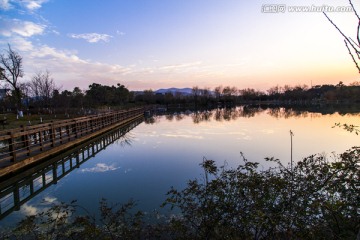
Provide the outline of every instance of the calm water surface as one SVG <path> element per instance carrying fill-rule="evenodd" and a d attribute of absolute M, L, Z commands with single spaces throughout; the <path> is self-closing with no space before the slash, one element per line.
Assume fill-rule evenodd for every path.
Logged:
<path fill-rule="evenodd" d="M 123 203 L 130 199 L 137 200 L 139 209 L 146 211 L 151 211 L 158 208 L 165 199 L 170 186 L 180 189 L 184 187 L 188 179 L 201 178 L 202 172 L 199 165 L 204 158 L 216 160 L 220 166 L 226 162 L 229 167 L 235 167 L 242 162 L 239 152 L 243 152 L 247 160 L 260 162 L 263 168 L 267 168 L 270 164 L 264 160 L 265 156 L 278 158 L 286 165 L 290 160 L 290 130 L 294 132 L 293 143 L 293 160 L 300 160 L 304 157 L 317 153 L 324 154 L 330 159 L 335 155 L 343 152 L 353 146 L 359 145 L 359 137 L 353 133 L 349 133 L 339 128 L 331 128 L 338 122 L 359 125 L 359 114 L 333 114 L 323 115 L 319 113 L 284 111 L 284 109 L 276 109 L 268 110 L 238 108 L 234 110 L 217 110 L 199 113 L 183 112 L 172 115 L 156 116 L 141 123 L 136 127 L 77 168 L 53 185 L 49 187 L 21 206 L 20 210 L 12 213 L 0 222 L 0 226 L 6 226 L 18 221 L 28 214 L 35 214 L 55 202 L 69 202 L 76 199 L 80 205 L 96 214 L 100 199 L 104 198 L 113 203 Z"/>

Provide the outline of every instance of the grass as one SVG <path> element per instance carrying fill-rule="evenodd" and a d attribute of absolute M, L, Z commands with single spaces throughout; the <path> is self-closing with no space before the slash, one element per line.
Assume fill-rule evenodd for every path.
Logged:
<path fill-rule="evenodd" d="M 6 119 L 8 123 L 4 125 L 0 124 L 0 131 L 3 130 L 18 128 L 22 126 L 27 126 L 31 125 L 31 126 L 43 123 L 48 123 L 52 121 L 56 121 L 61 120 L 78 117 L 80 116 L 75 115 L 68 115 L 60 114 L 56 115 L 52 114 L 26 114 L 22 117 L 17 118 L 17 115 L 13 113 L 8 113 L 4 114 L 0 114 L 0 119 Z"/>

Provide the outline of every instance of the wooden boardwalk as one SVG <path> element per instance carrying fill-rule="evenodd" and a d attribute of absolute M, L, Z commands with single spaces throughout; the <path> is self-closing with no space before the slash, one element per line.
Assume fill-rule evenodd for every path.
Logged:
<path fill-rule="evenodd" d="M 0 158 L 0 179 L 7 175 L 13 173 L 30 165 L 56 155 L 61 152 L 92 138 L 109 130 L 127 123 L 144 116 L 144 108 L 130 109 L 132 110 L 105 113 L 103 114 L 60 121 L 50 123 L 24 127 L 0 132 Z"/>
<path fill-rule="evenodd" d="M 143 118 L 138 118 L 138 120 L 132 121 L 119 127 L 98 136 L 77 146 L 59 154 L 52 158 L 37 164 L 34 166 L 19 173 L 0 182 L 0 220 L 4 218 L 12 212 L 20 209 L 20 206 L 46 189 L 50 186 L 56 183 L 72 171 L 79 168 L 84 163 L 91 159 L 108 146 L 117 141 L 126 141 L 126 134 L 141 123 L 143 122 Z"/>

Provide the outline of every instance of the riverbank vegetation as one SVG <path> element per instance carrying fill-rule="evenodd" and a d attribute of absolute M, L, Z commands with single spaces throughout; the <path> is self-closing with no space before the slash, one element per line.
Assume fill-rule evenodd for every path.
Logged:
<path fill-rule="evenodd" d="M 79 110 L 99 108 L 107 109 L 111 108 L 128 107 L 139 105 L 158 104 L 168 106 L 214 107 L 219 106 L 234 106 L 238 104 L 251 103 L 267 103 L 301 105 L 328 104 L 351 104 L 360 102 L 360 83 L 356 82 L 346 85 L 341 82 L 336 85 L 320 85 L 311 87 L 298 85 L 293 87 L 289 85 L 272 87 L 265 92 L 250 88 L 244 89 L 238 89 L 235 87 L 226 86 L 224 87 L 220 86 L 213 89 L 206 88 L 193 87 L 191 93 L 169 91 L 164 93 L 157 93 L 151 89 L 142 91 L 131 91 L 121 84 L 117 84 L 117 86 L 107 86 L 95 83 L 91 84 L 87 90 L 82 90 L 76 86 L 72 91 L 67 90 L 61 91 L 55 86 L 51 92 L 41 94 L 39 90 L 30 90 L 22 93 L 22 107 L 23 111 L 40 112 L 71 112 L 75 109 Z M 3 113 L 16 109 L 16 105 L 13 99 L 12 91 L 8 91 L 6 95 L 0 99 Z"/>
<path fill-rule="evenodd" d="M 322 155 L 312 155 L 293 165 L 284 166 L 278 159 L 269 158 L 265 160 L 274 162 L 276 166 L 265 170 L 260 168 L 258 163 L 250 162 L 242 155 L 244 163 L 234 169 L 216 165 L 213 161 L 205 158 L 200 165 L 204 172 L 202 177 L 188 181 L 187 186 L 181 190 L 170 188 L 162 207 L 170 207 L 171 211 L 167 216 L 157 213 L 147 213 L 135 210 L 135 201 L 130 201 L 124 204 L 110 204 L 104 198 L 99 205 L 100 217 L 96 218 L 93 212 L 83 209 L 74 202 L 57 204 L 43 212 L 27 217 L 18 224 L 15 229 L 4 231 L 1 237 L 5 239 L 355 239 L 360 233 L 360 149 L 355 147 L 332 159 L 328 159 Z"/>

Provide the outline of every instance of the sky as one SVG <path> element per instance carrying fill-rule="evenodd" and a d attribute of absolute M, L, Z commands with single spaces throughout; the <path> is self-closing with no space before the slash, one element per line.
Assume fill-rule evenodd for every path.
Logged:
<path fill-rule="evenodd" d="M 346 84 L 359 80 L 359 74 L 344 44 L 343 38 L 324 16 L 322 10 L 326 11 L 330 18 L 350 37 L 356 39 L 358 21 L 354 13 L 344 10 L 349 4 L 348 0 L 251 0 L 246 1 L 236 0 L 0 0 L 0 50 L 4 54 L 9 45 L 23 57 L 24 75 L 21 81 L 30 81 L 35 74 L 41 71 L 49 71 L 57 86 L 64 90 L 71 90 L 75 87 L 85 90 L 93 83 L 108 85 L 122 84 L 131 90 L 154 89 L 176 87 L 180 88 L 197 86 L 213 88 L 217 86 L 234 86 L 240 89 L 251 88 L 264 91 L 273 86 L 305 84 L 309 86 L 321 84 L 336 84 L 342 81 Z M 360 3 L 354 1 L 355 7 L 360 13 Z M 332 12 L 330 8 L 335 9 L 340 6 L 342 11 Z M 292 11 L 293 7 L 299 7 L 297 12 Z M 308 6 L 312 11 L 305 11 Z"/>

